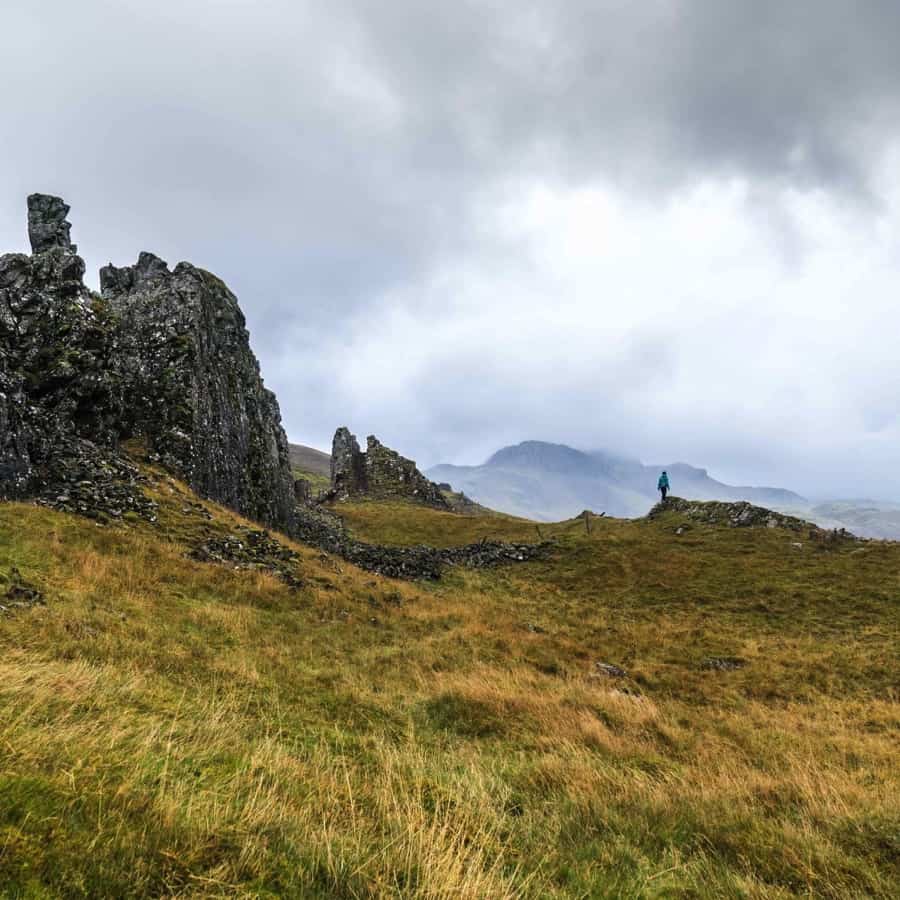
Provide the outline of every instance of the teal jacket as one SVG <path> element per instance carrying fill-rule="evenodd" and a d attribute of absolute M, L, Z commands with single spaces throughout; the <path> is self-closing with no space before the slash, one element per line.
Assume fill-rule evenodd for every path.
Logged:
<path fill-rule="evenodd" d="M 669 480 L 667 474 L 662 473 L 659 478 L 657 488 L 660 489 L 664 487 L 669 489 Z"/>

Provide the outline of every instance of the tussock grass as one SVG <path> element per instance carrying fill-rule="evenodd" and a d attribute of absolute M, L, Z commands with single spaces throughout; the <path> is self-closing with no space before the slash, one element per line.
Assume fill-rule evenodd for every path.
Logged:
<path fill-rule="evenodd" d="M 190 561 L 185 549 L 205 528 L 228 532 L 242 520 L 208 503 L 212 522 L 187 511 L 185 486 L 156 473 L 161 524 L 110 528 L 22 504 L 0 504 L 0 574 L 15 566 L 46 594 L 47 605 L 0 617 L 0 895 L 14 897 L 138 896 L 511 898 L 516 897 L 894 897 L 900 874 L 900 709 L 896 703 L 900 545 L 871 543 L 794 549 L 795 534 L 696 527 L 676 537 L 677 520 L 636 523 L 595 520 L 589 536 L 580 520 L 540 528 L 558 544 L 548 561 L 487 572 L 453 571 L 436 585 L 390 583 L 309 548 L 297 547 L 304 587 L 295 592 L 270 574 Z M 403 543 L 534 537 L 532 524 L 501 517 L 455 517 L 416 507 L 362 504 L 341 509 L 358 534 Z M 740 656 L 747 666 L 731 673 L 705 670 L 704 658 Z M 623 666 L 625 678 L 598 676 L 596 661 Z"/>

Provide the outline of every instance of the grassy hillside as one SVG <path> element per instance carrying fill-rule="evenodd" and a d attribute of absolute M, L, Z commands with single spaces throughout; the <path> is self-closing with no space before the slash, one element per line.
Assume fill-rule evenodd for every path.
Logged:
<path fill-rule="evenodd" d="M 292 443 L 288 445 L 291 467 L 295 478 L 303 478 L 310 482 L 314 494 L 328 489 L 330 485 L 330 472 L 331 458 L 330 454 L 302 445 Z"/>
<path fill-rule="evenodd" d="M 594 519 L 540 527 L 559 543 L 549 559 L 517 568 L 451 572 L 438 584 L 401 584 L 364 573 L 320 552 L 295 546 L 299 590 L 266 572 L 191 561 L 184 554 L 203 534 L 236 532 L 241 520 L 210 504 L 195 505 L 183 486 L 157 472 L 152 490 L 160 505 L 159 525 L 108 526 L 26 505 L 0 503 L 0 574 L 11 584 L 11 568 L 45 594 L 46 606 L 12 607 L 0 616 L 0 894 L 5 896 L 424 897 L 893 897 L 900 877 L 900 773 L 897 652 L 900 544 L 812 543 L 790 532 L 694 526 L 677 536 L 678 518 L 633 522 Z M 359 536 L 405 542 L 536 536 L 534 524 L 502 517 L 458 517 L 414 506 L 369 504 L 338 508 Z M 709 658 L 740 658 L 742 667 L 724 671 Z M 625 677 L 609 677 L 597 663 L 620 666 Z"/>

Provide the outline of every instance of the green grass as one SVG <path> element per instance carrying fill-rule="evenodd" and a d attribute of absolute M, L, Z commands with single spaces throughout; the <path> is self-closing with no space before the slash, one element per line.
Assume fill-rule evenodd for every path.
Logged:
<path fill-rule="evenodd" d="M 267 574 L 189 561 L 184 553 L 205 527 L 226 531 L 240 520 L 209 503 L 215 521 L 185 513 L 185 488 L 156 473 L 161 525 L 113 528 L 23 504 L 0 504 L 0 575 L 15 566 L 46 594 L 47 604 L 0 618 L 0 896 L 441 897 L 894 897 L 900 873 L 900 708 L 898 704 L 900 544 L 821 544 L 787 532 L 694 526 L 679 537 L 677 516 L 644 523 L 594 519 L 590 535 L 581 520 L 540 527 L 556 544 L 548 560 L 481 573 L 454 569 L 436 585 L 392 583 L 309 548 L 297 547 L 304 587 L 296 592 Z M 506 517 L 460 517 L 404 503 L 337 506 L 358 537 L 401 543 L 537 538 L 534 524 Z M 748 664 L 733 673 L 702 669 L 707 656 L 738 656 Z M 595 675 L 596 661 L 623 666 L 624 680 Z"/>
<path fill-rule="evenodd" d="M 292 466 L 292 474 L 295 479 L 303 479 L 310 482 L 313 497 L 322 492 L 327 491 L 330 487 L 330 477 L 296 466 Z"/>

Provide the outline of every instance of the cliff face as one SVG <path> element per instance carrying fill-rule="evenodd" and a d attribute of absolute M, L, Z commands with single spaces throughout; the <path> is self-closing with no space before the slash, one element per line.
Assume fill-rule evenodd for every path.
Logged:
<path fill-rule="evenodd" d="M 356 438 L 345 426 L 337 430 L 333 441 L 331 479 L 331 494 L 336 499 L 345 499 L 357 496 L 368 496 L 380 498 L 396 497 L 412 500 L 440 509 L 451 509 L 437 484 L 426 478 L 417 468 L 415 462 L 386 447 L 374 436 L 367 437 L 367 450 L 362 453 Z"/>
<path fill-rule="evenodd" d="M 32 498 L 59 509 L 106 520 L 136 514 L 155 522 L 157 507 L 141 489 L 147 478 L 119 449 L 120 440 L 141 437 L 164 465 L 187 481 L 196 492 L 369 570 L 396 577 L 438 577 L 444 564 L 484 566 L 534 558 L 542 548 L 496 543 L 449 549 L 379 547 L 352 539 L 339 517 L 313 503 L 307 485 L 293 482 L 287 442 L 275 396 L 264 387 L 237 299 L 218 278 L 185 262 L 173 269 L 153 254 L 142 253 L 134 266 L 101 270 L 102 297 L 83 286 L 84 264 L 70 238 L 69 207 L 59 198 L 33 194 L 28 200 L 28 227 L 33 253 L 0 256 L 0 499 Z M 449 508 L 440 491 L 409 461 L 370 437 L 365 454 L 346 428 L 336 434 L 332 472 L 333 494 L 409 498 L 443 509 Z M 241 540 L 198 546 L 197 559 L 226 559 L 230 553 L 246 554 Z M 252 531 L 253 540 L 268 548 L 268 536 Z"/>
<path fill-rule="evenodd" d="M 143 253 L 135 266 L 118 270 L 110 266 L 101 272 L 102 298 L 91 294 L 83 285 L 84 265 L 69 237 L 68 206 L 58 198 L 34 194 L 28 201 L 32 255 L 12 254 L 0 257 L 0 497 L 41 496 L 59 506 L 84 511 L 105 480 L 111 484 L 134 471 L 115 451 L 120 439 L 143 435 L 162 460 L 200 493 L 263 523 L 289 530 L 292 521 L 294 497 L 286 440 L 275 395 L 264 388 L 236 298 L 218 278 L 183 262 L 171 273 L 163 260 Z M 125 497 L 111 500 L 114 514 L 137 504 Z M 92 496 L 72 498 L 73 488 L 89 489 Z"/>
<path fill-rule="evenodd" d="M 179 473 L 197 492 L 223 503 L 256 520 L 288 530 L 293 517 L 294 491 L 286 439 L 275 394 L 264 387 L 237 299 L 218 278 L 185 262 L 171 271 L 160 258 L 143 252 L 135 266 L 120 269 L 109 266 L 100 271 L 102 296 L 117 318 L 124 341 L 118 358 L 131 398 L 121 426 L 124 435 L 143 435 L 169 468 Z"/>

